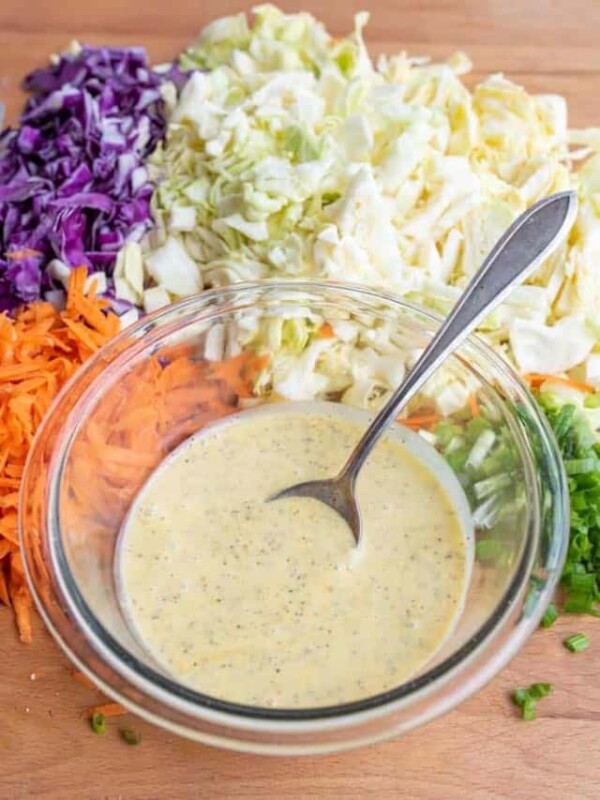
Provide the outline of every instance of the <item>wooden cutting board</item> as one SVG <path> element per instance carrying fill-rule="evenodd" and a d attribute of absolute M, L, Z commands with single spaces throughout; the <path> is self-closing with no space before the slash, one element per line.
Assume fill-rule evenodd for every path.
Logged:
<path fill-rule="evenodd" d="M 131 717 L 127 724 L 143 732 L 143 743 L 134 749 L 120 741 L 115 722 L 103 738 L 92 734 L 83 716 L 86 707 L 98 700 L 96 693 L 74 682 L 66 659 L 37 622 L 34 643 L 26 648 L 17 642 L 9 612 L 4 608 L 0 614 L 0 799 L 49 798 L 60 800 L 230 798 L 261 800 L 268 798 L 328 799 L 353 798 L 450 800 L 521 799 L 589 800 L 600 796 L 600 624 L 588 619 L 563 618 L 551 630 L 537 632 L 516 659 L 487 688 L 442 719 L 400 739 L 343 755 L 298 759 L 279 759 L 232 754 L 178 739 Z M 600 4 L 594 0 L 523 0 L 514 3 L 503 0 L 371 0 L 372 21 L 366 37 L 374 51 L 392 52 L 403 48 L 414 54 L 448 55 L 456 49 L 465 49 L 476 63 L 475 79 L 490 71 L 504 71 L 533 91 L 560 92 L 568 98 L 573 125 L 600 123 L 600 47 Z M 7 107 L 8 121 L 14 120 L 22 101 L 18 88 L 21 77 L 74 38 L 94 44 L 141 44 L 147 46 L 154 60 L 170 58 L 210 19 L 248 6 L 234 0 L 104 0 L 100 3 L 77 0 L 0 0 L 0 99 Z M 519 721 L 507 696 L 515 686 L 540 680 L 555 683 L 555 694 L 540 705 L 538 719 L 530 724 Z M 293 11 L 302 7 L 321 16 L 335 34 L 349 30 L 352 14 L 369 4 L 365 2 L 299 0 L 281 4 Z M 593 643 L 588 652 L 572 655 L 560 645 L 564 636 L 584 629 Z"/>

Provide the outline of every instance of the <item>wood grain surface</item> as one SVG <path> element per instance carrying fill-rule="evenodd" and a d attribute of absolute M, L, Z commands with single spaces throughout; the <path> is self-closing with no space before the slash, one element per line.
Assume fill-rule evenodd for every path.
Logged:
<path fill-rule="evenodd" d="M 265 798 L 354 798 L 450 800 L 510 799 L 587 800 L 600 796 L 600 622 L 565 616 L 551 630 L 537 632 L 516 659 L 484 690 L 445 717 L 398 740 L 337 756 L 298 759 L 245 756 L 208 748 L 178 739 L 131 717 L 126 724 L 143 732 L 142 745 L 130 748 L 119 740 L 117 722 L 102 737 L 92 734 L 84 718 L 85 708 L 99 698 L 72 679 L 68 662 L 37 621 L 33 646 L 19 645 L 8 610 L 0 610 L 0 799 L 53 798 L 57 800 L 231 798 L 261 800 Z M 600 85 L 600 3 L 592 0 L 370 0 L 372 19 L 366 36 L 374 51 L 404 50 L 443 57 L 464 48 L 476 63 L 475 79 L 490 71 L 504 71 L 533 91 L 557 91 L 568 97 L 573 125 L 600 123 L 598 92 Z M 90 43 L 146 45 L 155 61 L 171 57 L 211 18 L 249 7 L 233 0 L 212 3 L 204 0 L 0 0 L 0 101 L 6 105 L 8 122 L 15 120 L 22 100 L 18 87 L 22 76 L 75 38 Z M 352 13 L 369 5 L 355 0 L 283 2 L 285 8 L 313 10 L 338 35 L 350 29 Z M 538 720 L 529 724 L 519 720 L 507 696 L 515 686 L 541 680 L 555 683 L 555 694 L 540 704 Z M 584 629 L 593 641 L 589 652 L 572 655 L 560 645 L 564 636 Z"/>

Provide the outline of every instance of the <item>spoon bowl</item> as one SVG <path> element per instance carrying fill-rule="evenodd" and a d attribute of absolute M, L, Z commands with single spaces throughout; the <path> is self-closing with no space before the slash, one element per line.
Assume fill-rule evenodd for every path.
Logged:
<path fill-rule="evenodd" d="M 335 510 L 345 520 L 353 534 L 356 544 L 360 543 L 362 532 L 362 519 L 355 493 L 355 482 L 356 474 L 345 471 L 332 479 L 307 481 L 294 485 L 272 495 L 268 498 L 268 502 L 289 497 L 302 497 L 316 499 Z"/>

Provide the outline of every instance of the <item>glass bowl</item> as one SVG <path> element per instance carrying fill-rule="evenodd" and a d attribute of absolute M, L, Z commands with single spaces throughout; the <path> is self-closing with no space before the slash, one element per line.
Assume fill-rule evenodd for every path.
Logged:
<path fill-rule="evenodd" d="M 234 414 L 261 403 L 319 400 L 376 410 L 439 325 L 439 317 L 389 296 L 366 288 L 311 282 L 264 283 L 217 289 L 166 308 L 132 326 L 97 353 L 77 374 L 54 404 L 32 446 L 22 486 L 20 533 L 30 586 L 45 623 L 71 660 L 109 696 L 143 717 L 174 732 L 213 745 L 261 753 L 284 754 L 323 753 L 357 746 L 402 733 L 441 715 L 478 689 L 506 664 L 538 624 L 560 576 L 567 545 L 568 496 L 561 462 L 552 436 L 538 406 L 508 364 L 474 336 L 434 376 L 399 421 L 440 451 L 462 484 L 472 508 L 476 531 L 475 559 L 463 615 L 439 654 L 409 681 L 387 692 L 344 705 L 311 709 L 269 709 L 239 705 L 201 694 L 162 672 L 140 645 L 119 605 L 114 566 L 117 536 L 130 504 L 154 467 L 183 440 L 216 419 L 206 402 L 206 381 L 216 381 L 223 396 L 218 415 Z M 243 387 L 223 383 L 213 361 L 227 357 L 253 367 Z M 312 380 L 291 380 L 284 365 L 297 364 L 299 352 L 310 353 L 302 364 Z"/>

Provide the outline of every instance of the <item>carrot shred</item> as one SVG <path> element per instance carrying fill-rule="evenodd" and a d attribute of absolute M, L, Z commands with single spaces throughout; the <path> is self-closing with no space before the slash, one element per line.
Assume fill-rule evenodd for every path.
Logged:
<path fill-rule="evenodd" d="M 32 640 L 32 625 L 31 618 L 32 600 L 26 585 L 22 577 L 15 571 L 11 565 L 9 576 L 8 590 L 15 617 L 17 627 L 21 641 L 29 644 Z"/>
<path fill-rule="evenodd" d="M 17 518 L 16 510 L 5 510 L 0 519 L 0 536 L 16 547 L 18 547 Z"/>
<path fill-rule="evenodd" d="M 329 322 L 324 322 L 321 326 L 318 331 L 318 337 L 322 339 L 330 339 L 335 338 L 335 333 L 332 326 Z"/>
<path fill-rule="evenodd" d="M 479 404 L 477 398 L 475 394 L 470 394 L 467 399 L 468 406 L 473 417 L 478 417 L 481 412 Z"/>
<path fill-rule="evenodd" d="M 32 641 L 32 600 L 25 579 L 18 541 L 17 520 L 19 492 L 24 466 L 32 440 L 52 401 L 62 386 L 88 357 L 119 330 L 119 319 L 114 313 L 105 311 L 106 301 L 84 295 L 87 270 L 84 266 L 72 270 L 67 293 L 67 308 L 60 313 L 49 303 L 37 302 L 18 310 L 13 319 L 6 314 L 0 315 L 0 603 L 12 607 L 21 640 L 26 643 Z M 37 255 L 33 250 L 12 251 L 8 257 L 15 259 Z M 47 574 L 40 551 L 36 555 L 36 570 L 47 579 Z"/>
<path fill-rule="evenodd" d="M 78 671 L 74 671 L 72 674 L 73 679 L 85 687 L 93 689 L 98 689 L 98 687 L 94 684 L 92 680 L 87 677 L 83 672 Z"/>
<path fill-rule="evenodd" d="M 0 565 L 0 601 L 5 605 L 10 607 L 11 605 L 10 595 L 3 568 L 1 563 Z"/>
<path fill-rule="evenodd" d="M 438 422 L 443 418 L 438 414 L 425 414 L 421 415 L 415 415 L 411 417 L 401 418 L 398 421 L 408 427 L 417 429 L 424 428 L 429 428 Z"/>
<path fill-rule="evenodd" d="M 250 386 L 252 378 L 264 367 L 266 356 L 256 356 L 252 353 L 244 352 L 239 355 L 224 361 L 216 362 L 210 362 L 208 366 L 208 376 L 222 381 L 229 389 L 240 397 L 250 397 L 252 393 Z"/>
<path fill-rule="evenodd" d="M 246 352 L 226 360 L 210 362 L 198 357 L 198 345 L 180 344 L 167 348 L 136 366 L 95 408 L 94 417 L 85 426 L 72 447 L 66 472 L 95 476 L 92 481 L 70 479 L 72 489 L 65 501 L 65 514 L 72 515 L 74 530 L 85 531 L 85 537 L 95 537 L 98 547 L 107 546 L 106 528 L 120 522 L 147 476 L 175 446 L 208 423 L 237 411 L 240 399 L 252 396 L 253 380 L 268 363 L 268 357 Z M 58 391 L 83 363 L 121 329 L 118 317 L 106 308 L 106 301 L 85 290 L 87 271 L 83 266 L 71 271 L 65 310 L 59 313 L 50 303 L 35 303 L 19 310 L 14 318 L 0 314 L 0 550 L 0 602 L 12 606 L 21 640 L 28 643 L 32 637 L 32 601 L 27 587 L 18 542 L 18 501 L 23 469 L 35 433 Z M 50 595 L 50 582 L 45 562 L 44 541 L 32 535 L 30 567 L 38 579 L 40 593 Z M 115 714 L 116 703 L 94 709 L 92 713 Z M 34 494 L 27 503 L 44 502 Z"/>
<path fill-rule="evenodd" d="M 88 711 L 88 717 L 91 718 L 96 714 L 101 714 L 105 717 L 113 717 L 122 716 L 128 713 L 126 709 L 120 703 L 110 702 L 91 707 Z"/>
<path fill-rule="evenodd" d="M 561 384 L 579 391 L 590 393 L 595 393 L 594 387 L 584 382 L 565 377 L 542 373 L 529 373 L 522 376 L 532 387 L 537 388 L 547 381 Z"/>
<path fill-rule="evenodd" d="M 268 363 L 265 358 L 246 353 L 223 361 L 208 362 L 188 348 L 184 351 L 178 346 L 161 350 L 159 355 L 137 365 L 110 396 L 106 396 L 97 407 L 93 419 L 88 422 L 80 440 L 74 444 L 68 469 L 76 473 L 95 474 L 95 481 L 71 480 L 72 492 L 66 501 L 65 512 L 81 522 L 77 527 L 88 530 L 93 526 L 99 527 L 98 537 L 102 539 L 102 529 L 119 526 L 135 495 L 147 477 L 172 448 L 208 423 L 233 413 L 238 409 L 239 398 L 251 395 L 253 376 Z"/>

